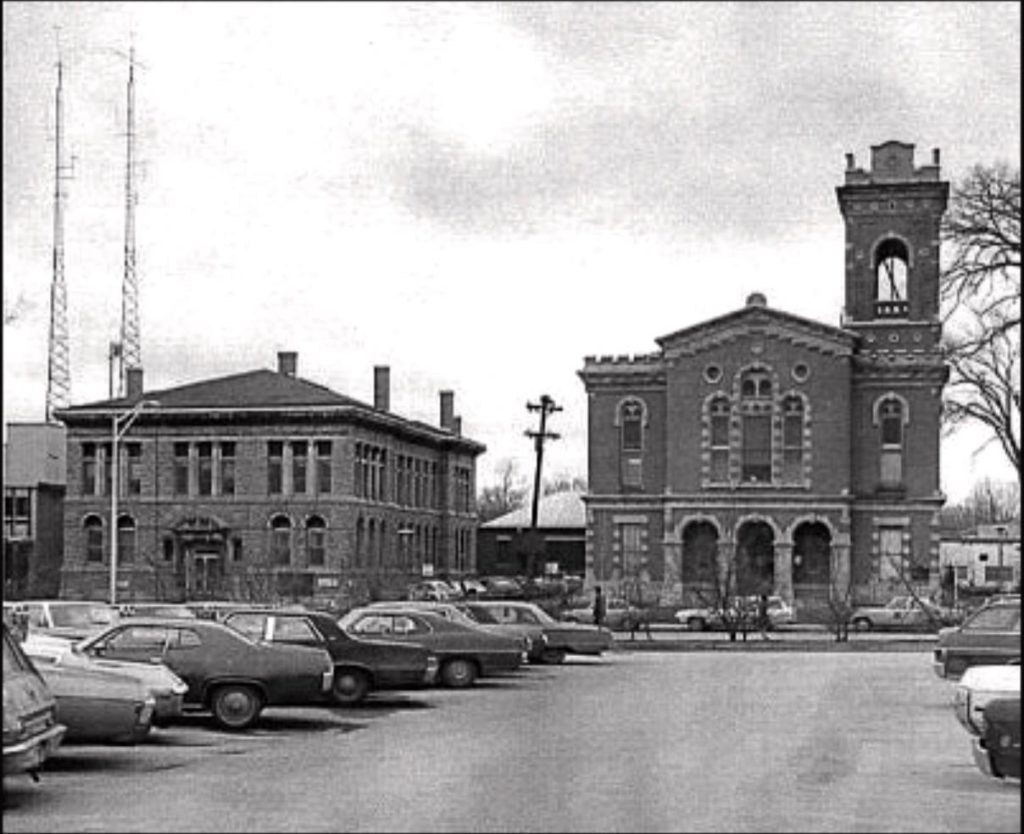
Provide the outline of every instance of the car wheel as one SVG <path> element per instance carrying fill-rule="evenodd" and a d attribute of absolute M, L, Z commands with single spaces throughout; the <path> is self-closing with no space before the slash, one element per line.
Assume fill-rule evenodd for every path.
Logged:
<path fill-rule="evenodd" d="M 369 692 L 371 685 L 369 677 L 365 672 L 357 669 L 338 669 L 335 674 L 332 692 L 335 703 L 345 706 L 357 704 L 363 700 Z"/>
<path fill-rule="evenodd" d="M 853 628 L 857 631 L 868 631 L 872 630 L 873 624 L 871 620 L 867 618 L 857 618 L 852 621 Z"/>
<path fill-rule="evenodd" d="M 458 688 L 470 686 L 475 682 L 477 675 L 476 665 L 472 661 L 461 658 L 456 658 L 446 662 L 441 669 L 441 680 L 447 687 Z"/>
<path fill-rule="evenodd" d="M 541 657 L 541 662 L 548 664 L 560 664 L 565 660 L 566 652 L 560 649 L 545 649 Z"/>
<path fill-rule="evenodd" d="M 234 730 L 243 730 L 255 723 L 262 709 L 261 697 L 252 686 L 237 684 L 230 684 L 218 687 L 213 694 L 211 706 L 216 721 L 223 729 Z"/>
<path fill-rule="evenodd" d="M 707 627 L 706 621 L 700 617 L 692 617 L 687 620 L 687 626 L 690 631 L 704 631 Z"/>

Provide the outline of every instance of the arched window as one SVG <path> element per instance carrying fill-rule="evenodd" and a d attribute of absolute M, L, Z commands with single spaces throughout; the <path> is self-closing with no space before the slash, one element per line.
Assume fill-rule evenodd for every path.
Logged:
<path fill-rule="evenodd" d="M 118 540 L 118 564 L 126 564 L 134 562 L 136 549 L 136 525 L 134 520 L 131 516 L 123 515 L 118 518 L 118 528 L 117 532 Z"/>
<path fill-rule="evenodd" d="M 725 397 L 716 397 L 709 406 L 710 436 L 710 481 L 718 483 L 728 482 L 729 478 L 729 426 L 731 409 L 729 400 Z"/>
<path fill-rule="evenodd" d="M 620 411 L 621 439 L 621 451 L 643 451 L 643 406 L 639 401 L 631 400 L 622 404 Z"/>
<path fill-rule="evenodd" d="M 102 562 L 104 558 L 104 547 L 103 520 L 98 515 L 90 515 L 85 518 L 83 526 L 85 534 L 86 562 Z"/>
<path fill-rule="evenodd" d="M 272 565 L 291 565 L 291 521 L 285 515 L 277 515 L 271 520 L 270 529 L 270 553 Z"/>
<path fill-rule="evenodd" d="M 313 566 L 321 566 L 325 564 L 326 537 L 326 522 L 319 516 L 311 516 L 306 523 L 306 538 L 307 564 Z"/>
<path fill-rule="evenodd" d="M 783 419 L 783 481 L 787 483 L 800 483 L 803 478 L 804 438 L 805 413 L 803 400 L 797 396 L 790 396 L 785 398 L 782 405 Z"/>
<path fill-rule="evenodd" d="M 772 383 L 770 373 L 763 369 L 745 371 L 741 380 L 741 402 L 742 422 L 741 477 L 744 482 L 755 483 L 770 483 L 772 479 L 772 439 L 771 435 L 772 415 L 771 403 L 772 393 Z"/>
<path fill-rule="evenodd" d="M 876 316 L 880 318 L 897 318 L 906 317 L 908 309 L 907 300 L 907 285 L 909 262 L 909 256 L 907 248 L 903 242 L 897 239 L 891 238 L 883 241 L 877 248 L 875 254 L 875 288 Z"/>
<path fill-rule="evenodd" d="M 902 465 L 904 441 L 904 424 L 906 419 L 903 403 L 895 397 L 889 397 L 880 402 L 878 409 L 878 422 L 880 426 L 881 455 L 880 460 L 880 482 L 883 487 L 894 487 L 902 484 Z"/>

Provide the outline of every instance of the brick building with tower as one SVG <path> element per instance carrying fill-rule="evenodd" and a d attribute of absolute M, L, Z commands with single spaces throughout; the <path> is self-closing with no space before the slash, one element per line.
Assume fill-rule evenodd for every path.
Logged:
<path fill-rule="evenodd" d="M 462 436 L 452 391 L 441 391 L 439 426 L 404 418 L 390 410 L 390 370 L 382 365 L 374 369 L 374 403 L 366 404 L 298 377 L 296 353 L 281 352 L 277 371 L 262 369 L 157 391 L 143 391 L 142 370 L 129 369 L 126 397 L 58 410 L 57 416 L 67 426 L 67 489 L 64 507 L 64 552 L 61 595 L 73 598 L 107 599 L 111 573 L 112 483 L 118 481 L 116 583 L 118 601 L 204 599 L 333 601 L 339 604 L 395 594 L 426 573 L 455 577 L 475 571 L 475 461 L 486 447 Z M 112 470 L 116 418 L 124 436 L 117 437 L 118 470 Z"/>
<path fill-rule="evenodd" d="M 914 145 L 892 141 L 872 147 L 869 169 L 857 168 L 852 153 L 837 198 L 845 226 L 845 307 L 838 327 L 772 308 L 762 293 L 751 293 L 744 307 L 656 339 L 659 349 L 647 355 L 587 357 L 579 374 L 588 394 L 587 584 L 618 587 L 635 582 L 667 603 L 698 601 L 717 583 L 741 593 L 776 593 L 807 608 L 825 605 L 830 596 L 880 601 L 909 582 L 919 588 L 935 587 L 939 579 L 939 511 L 944 501 L 939 485 L 940 405 L 948 370 L 939 351 L 939 225 L 948 200 L 948 183 L 940 180 L 938 149 L 929 164 L 915 168 Z"/>

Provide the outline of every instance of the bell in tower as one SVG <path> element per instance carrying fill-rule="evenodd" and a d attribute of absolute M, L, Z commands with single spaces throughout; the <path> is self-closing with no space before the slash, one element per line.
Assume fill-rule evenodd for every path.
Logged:
<path fill-rule="evenodd" d="M 853 154 L 848 154 L 844 185 L 837 187 L 837 197 L 845 225 L 846 253 L 844 326 L 873 336 L 867 340 L 881 347 L 898 340 L 910 329 L 918 331 L 913 341 L 919 346 L 936 347 L 939 331 L 939 257 L 940 223 L 948 201 L 949 183 L 940 180 L 939 149 L 933 150 L 931 164 L 914 167 L 914 144 L 891 141 L 872 147 L 870 169 L 857 168 Z"/>

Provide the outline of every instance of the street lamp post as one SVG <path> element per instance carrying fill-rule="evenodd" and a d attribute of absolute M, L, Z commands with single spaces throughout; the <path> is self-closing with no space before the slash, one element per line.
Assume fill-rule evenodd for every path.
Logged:
<path fill-rule="evenodd" d="M 112 413 L 111 474 L 111 498 L 110 573 L 109 582 L 110 604 L 116 606 L 118 557 L 118 526 L 117 522 L 119 487 L 119 472 L 120 466 L 118 446 L 120 440 L 131 427 L 143 409 L 147 407 L 159 407 L 159 402 L 155 400 L 140 400 L 128 413 Z"/>

